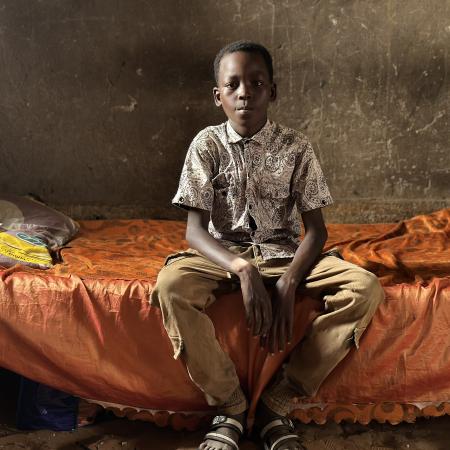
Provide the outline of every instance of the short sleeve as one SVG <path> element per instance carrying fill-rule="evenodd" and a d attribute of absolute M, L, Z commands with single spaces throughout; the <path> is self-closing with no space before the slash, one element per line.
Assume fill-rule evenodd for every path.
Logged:
<path fill-rule="evenodd" d="M 211 182 L 214 166 L 213 148 L 215 144 L 204 129 L 193 140 L 188 150 L 180 178 L 179 186 L 177 192 L 172 200 L 172 204 L 187 209 L 191 207 L 211 211 L 214 191 Z"/>
<path fill-rule="evenodd" d="M 297 208 L 300 213 L 327 206 L 333 203 L 324 175 L 316 156 L 310 143 L 306 142 L 299 156 L 296 166 L 293 179 L 293 192 L 295 196 Z"/>

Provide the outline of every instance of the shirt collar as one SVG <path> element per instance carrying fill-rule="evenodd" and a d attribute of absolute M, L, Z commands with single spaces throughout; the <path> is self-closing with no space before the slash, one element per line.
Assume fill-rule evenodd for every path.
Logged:
<path fill-rule="evenodd" d="M 272 123 L 268 119 L 264 126 L 255 134 L 249 138 L 245 138 L 240 135 L 234 130 L 229 121 L 228 120 L 226 124 L 227 138 L 228 143 L 237 143 L 244 140 L 252 140 L 260 144 L 264 144 L 267 140 L 268 136 L 271 134 L 272 128 Z"/>

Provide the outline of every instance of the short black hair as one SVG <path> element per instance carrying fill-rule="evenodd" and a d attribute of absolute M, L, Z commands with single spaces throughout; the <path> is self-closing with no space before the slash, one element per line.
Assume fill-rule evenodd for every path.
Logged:
<path fill-rule="evenodd" d="M 220 63 L 223 57 L 228 54 L 240 51 L 243 52 L 253 53 L 257 53 L 261 55 L 265 63 L 268 70 L 270 81 L 273 82 L 273 66 L 271 54 L 269 52 L 263 45 L 251 41 L 241 40 L 229 44 L 222 48 L 217 54 L 214 60 L 214 75 L 217 84 L 218 80 L 219 73 Z"/>

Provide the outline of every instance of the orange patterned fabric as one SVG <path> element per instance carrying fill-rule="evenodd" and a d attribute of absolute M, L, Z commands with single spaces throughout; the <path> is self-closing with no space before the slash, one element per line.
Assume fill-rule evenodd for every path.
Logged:
<path fill-rule="evenodd" d="M 127 406 L 127 416 L 143 415 L 164 422 L 167 411 L 176 412 L 176 427 L 193 427 L 200 420 L 180 413 L 209 411 L 202 394 L 190 381 L 181 362 L 171 359 L 170 343 L 164 333 L 159 310 L 149 306 L 147 300 L 166 255 L 187 245 L 183 240 L 185 224 L 181 222 L 144 220 L 82 221 L 79 235 L 61 252 L 64 262 L 45 272 L 20 266 L 0 271 L 0 365 L 28 377 L 82 397 Z M 326 381 L 315 398 L 296 405 L 293 415 L 301 420 L 318 422 L 345 417 L 365 423 L 371 419 L 396 421 L 407 420 L 411 415 L 447 413 L 450 400 L 450 356 L 448 349 L 448 328 L 450 313 L 450 208 L 395 224 L 355 225 L 330 225 L 327 248 L 339 246 L 345 258 L 375 272 L 384 284 L 387 297 L 361 341 L 360 349 L 352 351 Z M 215 303 L 208 311 L 216 325 L 218 339 L 234 360 L 242 383 L 251 398 L 253 409 L 262 390 L 288 353 L 269 357 L 246 331 L 242 303 L 238 293 L 230 295 Z M 293 343 L 299 342 L 307 326 L 319 314 L 320 304 L 310 299 L 299 299 L 296 308 L 296 338 Z"/>
<path fill-rule="evenodd" d="M 381 280 L 384 285 L 415 282 L 426 283 L 436 277 L 450 277 L 450 209 L 445 209 L 428 215 L 421 215 L 395 224 L 351 225 L 329 225 L 330 238 L 328 242 L 329 246 L 340 246 L 344 259 L 359 265 L 376 274 Z"/>
<path fill-rule="evenodd" d="M 398 424 L 402 422 L 413 422 L 420 417 L 437 417 L 450 414 L 450 403 L 446 402 L 429 405 L 418 405 L 404 403 L 384 402 L 379 404 L 375 403 L 347 404 L 345 403 L 329 404 L 294 410 L 290 416 L 304 423 L 311 423 L 324 424 L 330 420 L 338 423 L 342 421 L 367 424 L 373 420 L 383 423 Z M 125 417 L 132 420 L 140 420 L 152 422 L 159 426 L 170 426 L 176 430 L 188 429 L 194 430 L 207 425 L 210 421 L 210 416 L 188 413 L 174 413 L 163 411 L 139 410 L 135 408 L 114 406 L 103 404 L 104 408 L 111 411 L 118 417 Z M 87 403 L 86 408 L 92 415 L 92 410 Z"/>
<path fill-rule="evenodd" d="M 384 284 L 419 281 L 427 282 L 434 277 L 447 277 L 450 273 L 450 248 L 449 243 L 450 223 L 450 209 L 445 209 L 432 214 L 417 216 L 411 219 L 394 224 L 328 224 L 329 237 L 326 248 L 339 247 L 345 259 L 361 266 L 377 274 Z M 133 280 L 138 279 L 147 280 L 153 283 L 168 253 L 174 252 L 187 245 L 184 239 L 185 223 L 176 221 L 136 220 L 104 220 L 80 222 L 81 228 L 79 235 L 61 252 L 65 263 L 56 265 L 50 272 L 56 275 L 66 275 L 74 273 L 81 277 L 112 278 Z"/>

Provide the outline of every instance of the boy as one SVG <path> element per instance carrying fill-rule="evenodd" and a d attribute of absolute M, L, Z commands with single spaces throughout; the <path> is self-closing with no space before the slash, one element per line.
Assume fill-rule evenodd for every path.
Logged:
<path fill-rule="evenodd" d="M 214 64 L 217 86 L 213 90 L 215 104 L 223 110 L 229 121 L 220 125 L 206 128 L 195 137 L 189 149 L 173 203 L 188 210 L 186 238 L 191 248 L 187 251 L 170 256 L 160 273 L 152 297 L 152 303 L 160 306 L 166 330 L 174 348 L 174 358 L 182 357 L 192 381 L 204 392 L 208 404 L 217 406 L 221 415 L 216 416 L 199 450 L 238 450 L 238 440 L 243 432 L 247 403 L 231 360 L 221 349 L 215 337 L 213 324 L 203 310 L 214 301 L 218 293 L 230 291 L 240 285 L 249 327 L 271 353 L 282 351 L 291 338 L 296 289 L 324 301 L 324 313 L 313 322 L 310 332 L 292 354 L 285 370 L 263 393 L 256 419 L 266 450 L 303 449 L 287 416 L 293 396 L 314 395 L 322 382 L 350 349 L 349 341 L 358 345 L 359 338 L 383 298 L 383 291 L 374 275 L 331 254 L 321 254 L 327 235 L 320 208 L 332 203 L 326 182 L 310 144 L 305 135 L 267 120 L 267 109 L 276 98 L 271 55 L 262 45 L 240 40 L 227 46 L 217 54 Z M 300 214 L 305 228 L 304 238 L 300 244 Z M 264 284 L 275 286 L 271 299 Z"/>

